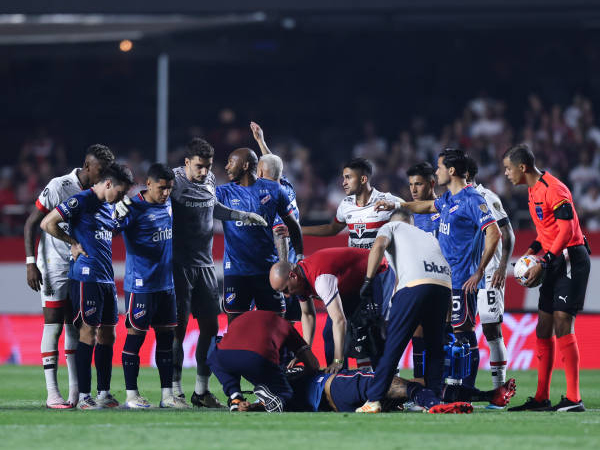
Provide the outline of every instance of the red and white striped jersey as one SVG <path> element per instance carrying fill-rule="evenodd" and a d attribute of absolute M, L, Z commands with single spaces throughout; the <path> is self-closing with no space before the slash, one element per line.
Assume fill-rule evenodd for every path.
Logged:
<path fill-rule="evenodd" d="M 377 233 L 382 226 L 389 221 L 393 211 L 384 211 L 376 212 L 374 206 L 378 200 L 384 200 L 390 202 L 398 202 L 403 200 L 389 193 L 382 193 L 373 188 L 370 198 L 365 206 L 358 206 L 356 202 L 356 195 L 347 196 L 342 201 L 338 207 L 335 219 L 338 223 L 344 223 L 348 226 L 349 232 L 348 246 L 353 247 L 370 249 L 376 239 Z"/>

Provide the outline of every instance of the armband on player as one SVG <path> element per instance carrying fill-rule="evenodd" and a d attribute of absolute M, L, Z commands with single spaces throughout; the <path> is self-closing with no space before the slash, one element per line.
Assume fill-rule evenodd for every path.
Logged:
<path fill-rule="evenodd" d="M 531 249 L 536 255 L 542 248 L 542 246 L 540 242 L 536 240 L 535 240 L 530 244 L 529 249 Z"/>
<path fill-rule="evenodd" d="M 561 205 L 556 208 L 555 208 L 553 213 L 555 218 L 561 220 L 570 220 L 574 218 L 573 209 L 571 203 L 567 202 L 566 202 Z"/>

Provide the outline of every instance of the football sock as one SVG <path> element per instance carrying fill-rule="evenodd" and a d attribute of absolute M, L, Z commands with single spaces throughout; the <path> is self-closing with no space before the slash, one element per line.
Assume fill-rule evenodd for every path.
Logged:
<path fill-rule="evenodd" d="M 537 391 L 535 395 L 535 400 L 539 402 L 545 400 L 549 399 L 550 386 L 555 355 L 555 337 L 553 336 L 550 338 L 537 338 L 536 343 L 536 356 L 538 360 L 538 378 Z"/>
<path fill-rule="evenodd" d="M 78 398 L 78 388 L 77 369 L 75 355 L 79 339 L 79 331 L 73 324 L 64 324 L 65 332 L 65 339 L 64 341 L 65 355 L 67 366 L 69 382 L 69 401 L 74 404 L 75 404 Z"/>
<path fill-rule="evenodd" d="M 184 359 L 184 352 L 182 343 L 179 339 L 175 338 L 173 341 L 173 381 L 172 385 L 175 396 L 183 393 L 181 385 L 182 372 L 182 368 Z"/>
<path fill-rule="evenodd" d="M 488 341 L 488 345 L 490 350 L 490 365 L 493 384 L 495 388 L 504 384 L 506 380 L 506 369 L 507 363 L 506 358 L 506 349 L 503 338 L 502 336 L 497 339 Z"/>
<path fill-rule="evenodd" d="M 173 393 L 173 389 L 170 387 L 166 388 L 162 388 L 161 391 L 161 400 L 163 400 L 170 397 L 174 395 Z"/>
<path fill-rule="evenodd" d="M 145 335 L 127 334 L 122 353 L 122 361 L 126 390 L 131 391 L 138 389 L 137 380 L 139 373 L 140 362 L 139 353 L 141 347 L 144 341 Z"/>
<path fill-rule="evenodd" d="M 414 378 L 424 378 L 424 357 L 425 343 L 423 337 L 417 336 L 412 336 L 413 366 L 413 374 Z"/>
<path fill-rule="evenodd" d="M 557 339 L 558 346 L 562 357 L 562 361 L 564 365 L 567 384 L 567 391 L 566 395 L 568 399 L 574 402 L 578 402 L 581 400 L 579 388 L 579 364 L 580 358 L 577 341 L 575 334 L 568 334 Z"/>
<path fill-rule="evenodd" d="M 139 391 L 136 389 L 126 389 L 126 401 L 132 400 L 136 397 L 139 396 Z"/>
<path fill-rule="evenodd" d="M 200 395 L 205 394 L 208 390 L 208 385 L 210 376 L 204 375 L 196 375 L 195 392 Z"/>
<path fill-rule="evenodd" d="M 210 376 L 211 372 L 209 367 L 207 363 L 207 357 L 208 353 L 213 337 L 200 334 L 198 338 L 195 356 L 197 365 L 197 375 L 202 376 Z M 204 392 L 195 391 L 199 394 L 201 394 Z"/>
<path fill-rule="evenodd" d="M 44 324 L 41 345 L 41 355 L 45 378 L 48 395 L 48 397 L 60 395 L 57 380 L 58 352 L 58 342 L 62 329 L 62 324 L 57 323 L 55 324 Z"/>
<path fill-rule="evenodd" d="M 94 355 L 97 377 L 97 388 L 98 392 L 103 391 L 109 391 L 110 389 L 112 370 L 113 345 L 97 344 L 95 350 Z"/>
<path fill-rule="evenodd" d="M 94 350 L 94 346 L 82 342 L 78 342 L 76 353 L 77 376 L 80 394 L 80 400 L 91 392 L 91 368 L 92 358 Z"/>
<path fill-rule="evenodd" d="M 365 371 L 371 371 L 373 370 L 372 366 L 372 362 L 370 358 L 358 358 L 360 359 L 356 359 L 357 365 L 357 369 Z"/>
<path fill-rule="evenodd" d="M 161 388 L 171 388 L 173 380 L 173 346 L 174 332 L 170 330 L 156 333 L 156 344 L 155 359 L 159 373 Z"/>
<path fill-rule="evenodd" d="M 480 357 L 479 352 L 478 344 L 476 334 L 474 331 L 469 331 L 467 332 L 455 332 L 455 335 L 458 341 L 464 342 L 468 342 L 470 347 L 470 374 L 463 379 L 463 385 L 469 387 L 475 387 L 475 382 L 478 370 Z"/>
<path fill-rule="evenodd" d="M 407 395 L 410 399 L 418 405 L 428 409 L 431 407 L 440 403 L 440 399 L 437 397 L 433 391 L 424 387 L 420 383 L 412 382 L 408 382 L 406 387 L 407 391 Z"/>

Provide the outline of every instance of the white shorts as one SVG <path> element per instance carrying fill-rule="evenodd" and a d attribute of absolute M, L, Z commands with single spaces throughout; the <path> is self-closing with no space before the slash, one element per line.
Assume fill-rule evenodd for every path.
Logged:
<path fill-rule="evenodd" d="M 504 288 L 500 289 L 496 289 L 491 286 L 491 282 L 493 274 L 485 274 L 485 289 L 479 289 L 477 299 L 478 313 L 482 324 L 495 323 L 501 323 L 503 319 L 504 307 Z"/>
<path fill-rule="evenodd" d="M 64 267 L 42 267 L 38 266 L 42 275 L 43 283 L 41 287 L 41 295 L 42 307 L 51 308 L 60 308 L 68 305 L 69 282 L 68 275 L 69 269 Z"/>

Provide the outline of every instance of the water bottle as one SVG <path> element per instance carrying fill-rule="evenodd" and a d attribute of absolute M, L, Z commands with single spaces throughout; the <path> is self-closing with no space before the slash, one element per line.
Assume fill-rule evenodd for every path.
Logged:
<path fill-rule="evenodd" d="M 445 346 L 446 355 L 445 360 L 445 366 L 448 366 L 447 375 L 445 370 L 446 383 L 450 385 L 462 385 L 462 380 L 470 374 L 470 347 L 468 342 L 459 342 L 454 337 L 453 341 Z"/>

